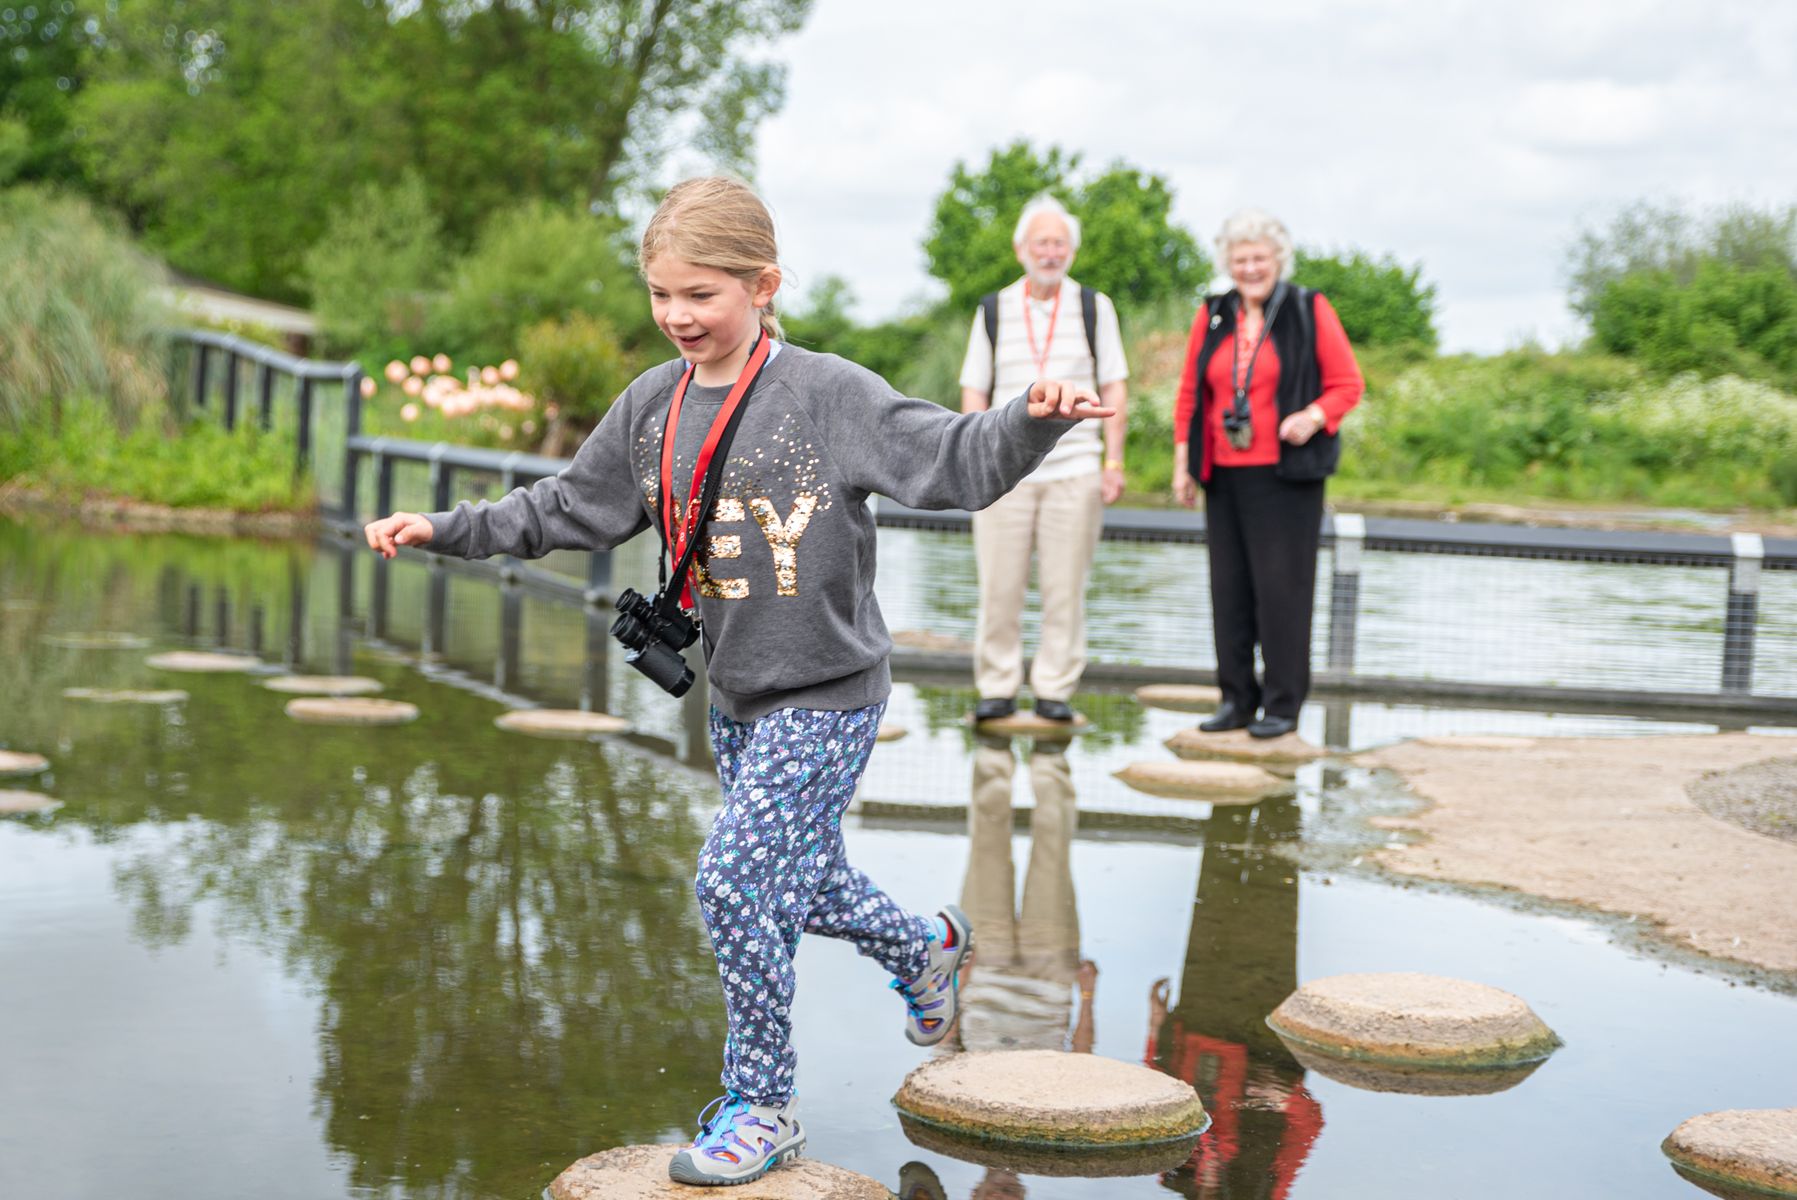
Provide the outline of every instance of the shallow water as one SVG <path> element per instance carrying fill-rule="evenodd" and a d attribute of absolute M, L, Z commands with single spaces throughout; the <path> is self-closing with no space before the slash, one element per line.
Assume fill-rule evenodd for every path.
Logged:
<path fill-rule="evenodd" d="M 114 538 L 0 523 L 0 746 L 47 753 L 55 768 L 33 783 L 64 803 L 54 814 L 0 820 L 0 1196 L 277 1197 L 533 1197 L 572 1159 L 609 1145 L 677 1137 L 715 1091 L 723 1008 L 688 877 L 717 795 L 691 709 L 589 659 L 582 614 L 521 597 L 515 627 L 490 584 L 448 580 L 444 655 L 421 668 L 404 652 L 427 632 L 430 582 L 414 563 L 394 568 L 386 643 L 364 637 L 372 572 L 364 559 L 347 578 L 328 549 L 182 538 Z M 1612 925 L 1349 873 L 1297 869 L 1278 846 L 1357 836 L 1356 814 L 1391 797 L 1362 771 L 1313 765 L 1290 796 L 1235 810 L 1135 796 L 1109 776 L 1190 719 L 1095 695 L 1095 731 L 1065 751 L 973 742 L 954 721 L 966 694 L 902 683 L 891 713 L 912 735 L 878 750 L 863 793 L 872 810 L 846 830 L 854 859 L 911 907 L 958 899 L 976 914 L 984 945 L 965 1036 L 971 1044 L 1074 1043 L 1122 1060 L 1152 1060 L 1195 1080 L 1218 1119 L 1190 1164 L 1163 1176 L 1092 1180 L 1009 1176 L 910 1145 L 887 1102 L 906 1071 L 926 1057 L 900 1036 L 900 1011 L 876 969 L 843 945 L 808 938 L 800 953 L 798 1044 L 809 1153 L 897 1185 L 935 1175 L 948 1197 L 1700 1196 L 1666 1166 L 1657 1142 L 1683 1118 L 1708 1109 L 1788 1105 L 1797 1065 L 1797 1000 L 1619 943 Z M 1531 1077 L 1494 1096 L 1422 1097 L 1363 1091 L 1301 1069 L 1266 1031 L 1262 1018 L 1298 981 L 1349 970 L 1422 970 L 1482 980 L 1521 993 L 1567 1043 Z M 159 649 L 223 642 L 311 670 L 368 673 L 423 710 L 413 726 L 365 730 L 296 725 L 251 677 L 161 675 L 142 665 L 148 650 L 69 650 L 43 637 L 95 629 L 142 633 Z M 1418 733 L 1611 733 L 1705 725 L 1356 703 L 1306 712 L 1306 734 L 1358 746 Z M 586 698 L 638 721 L 641 736 L 585 744 L 530 740 L 492 728 L 507 691 L 565 705 Z M 67 687 L 180 686 L 189 700 L 153 708 L 62 700 Z M 1089 1013 L 1072 983 L 1083 959 L 1097 969 Z"/>

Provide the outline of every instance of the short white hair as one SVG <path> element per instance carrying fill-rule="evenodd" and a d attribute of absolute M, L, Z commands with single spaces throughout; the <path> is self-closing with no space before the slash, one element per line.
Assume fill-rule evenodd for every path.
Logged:
<path fill-rule="evenodd" d="M 1047 193 L 1040 193 L 1029 201 L 1023 208 L 1014 231 L 1013 246 L 1020 246 L 1025 243 L 1029 227 L 1036 217 L 1046 214 L 1057 216 L 1066 224 L 1071 250 L 1078 251 L 1081 239 L 1080 220 L 1066 209 L 1058 199 Z"/>
<path fill-rule="evenodd" d="M 1231 214 L 1224 222 L 1214 242 L 1219 258 L 1218 268 L 1226 275 L 1228 259 L 1233 246 L 1254 242 L 1266 243 L 1273 247 L 1280 266 L 1280 278 L 1289 280 L 1295 270 L 1295 246 L 1287 227 L 1280 220 L 1263 210 L 1244 207 Z"/>

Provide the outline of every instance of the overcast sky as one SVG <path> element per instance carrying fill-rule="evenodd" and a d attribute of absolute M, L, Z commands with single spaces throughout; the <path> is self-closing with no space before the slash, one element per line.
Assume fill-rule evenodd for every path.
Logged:
<path fill-rule="evenodd" d="M 890 317 L 935 290 L 919 248 L 933 205 L 955 160 L 983 162 L 991 149 L 1019 137 L 1083 152 L 1090 166 L 1121 159 L 1167 178 L 1176 192 L 1175 217 L 1207 244 L 1229 210 L 1252 203 L 1281 215 L 1304 246 L 1363 248 L 1420 264 L 1437 289 L 1444 349 L 1497 351 L 1531 336 L 1552 344 L 1579 333 L 1563 299 L 1566 247 L 1581 227 L 1604 223 L 1620 206 L 1643 197 L 1692 205 L 1797 203 L 1797 4 L 1787 0 L 1369 0 L 1216 4 L 1193 0 L 960 0 L 875 4 L 860 0 L 819 0 L 804 30 L 776 50 L 791 67 L 786 107 L 761 129 L 757 181 L 777 214 L 784 258 L 801 291 L 832 272 L 850 279 L 862 321 Z"/>

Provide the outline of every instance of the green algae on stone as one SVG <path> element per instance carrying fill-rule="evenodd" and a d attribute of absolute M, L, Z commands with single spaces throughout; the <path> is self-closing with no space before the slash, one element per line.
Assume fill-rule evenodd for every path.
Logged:
<path fill-rule="evenodd" d="M 1340 974 L 1304 984 L 1276 1008 L 1266 1022 L 1289 1048 L 1361 1063 L 1425 1066 L 1437 1071 L 1505 1068 L 1540 1062 L 1562 1043 L 1521 998 L 1488 985 L 1416 973 Z"/>
<path fill-rule="evenodd" d="M 1190 1084 L 1143 1066 L 1094 1055 L 1048 1050 L 1007 1050 L 966 1053 L 925 1063 L 907 1077 L 893 1101 L 900 1114 L 920 1124 L 961 1137 L 1044 1148 L 1090 1149 L 1156 1145 L 1196 1136 L 1209 1123 L 1202 1102 Z"/>
<path fill-rule="evenodd" d="M 1028 1140 L 1003 1140 L 973 1136 L 900 1112 L 900 1125 L 908 1140 L 919 1148 L 976 1165 L 1030 1175 L 1050 1177 L 1098 1178 L 1156 1175 L 1180 1168 L 1190 1157 L 1209 1122 L 1189 1134 L 1147 1143 L 1088 1147 L 1059 1142 L 1039 1142 Z"/>
<path fill-rule="evenodd" d="M 1797 1108 L 1725 1111 L 1702 1114 L 1680 1124 L 1660 1146 L 1681 1176 L 1713 1194 L 1735 1200 L 1769 1197 L 1797 1197 Z"/>
<path fill-rule="evenodd" d="M 1076 711 L 1071 721 L 1050 721 L 1030 711 L 1022 711 L 1006 717 L 972 722 L 974 729 L 981 734 L 1000 736 L 1030 736 L 1040 741 L 1064 740 L 1089 727 L 1089 719 Z"/>

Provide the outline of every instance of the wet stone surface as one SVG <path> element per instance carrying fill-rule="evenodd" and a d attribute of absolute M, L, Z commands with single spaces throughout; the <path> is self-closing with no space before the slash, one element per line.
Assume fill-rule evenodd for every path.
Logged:
<path fill-rule="evenodd" d="M 0 779 L 9 778 L 17 778 L 37 774 L 47 770 L 50 764 L 48 759 L 39 754 L 6 750 L 0 750 Z"/>
<path fill-rule="evenodd" d="M 1146 706 L 1182 712 L 1211 712 L 1221 703 L 1221 694 L 1219 688 L 1203 685 L 1156 684 L 1139 687 L 1134 694 L 1137 701 Z"/>
<path fill-rule="evenodd" d="M 1256 739 L 1242 729 L 1209 734 L 1192 727 L 1178 732 L 1166 741 L 1167 748 L 1183 759 L 1213 759 L 1254 763 L 1270 767 L 1291 767 L 1323 757 L 1326 752 L 1293 733 L 1276 738 Z"/>
<path fill-rule="evenodd" d="M 1732 1110 L 1701 1114 L 1682 1123 L 1665 1140 L 1661 1148 L 1687 1178 L 1713 1193 L 1727 1197 L 1770 1196 L 1797 1197 L 1797 1108 Z"/>
<path fill-rule="evenodd" d="M 757 1181 L 710 1190 L 675 1183 L 668 1178 L 668 1164 L 680 1147 L 672 1145 L 640 1145 L 613 1149 L 581 1159 L 557 1176 L 547 1191 L 552 1200 L 651 1200 L 719 1194 L 734 1200 L 890 1200 L 892 1193 L 880 1182 L 835 1166 L 802 1157 L 777 1167 Z"/>
<path fill-rule="evenodd" d="M 1274 1010 L 1267 1022 L 1288 1046 L 1354 1060 L 1460 1069 L 1515 1066 L 1544 1059 L 1559 1043 L 1557 1038 L 1520 997 L 1481 983 L 1415 973 L 1370 973 L 1331 976 L 1304 984 Z"/>
<path fill-rule="evenodd" d="M 1257 765 L 1225 762 L 1176 760 L 1134 763 L 1115 773 L 1116 778 L 1138 791 L 1161 797 L 1209 800 L 1215 803 L 1250 803 L 1285 786 L 1287 781 Z"/>
<path fill-rule="evenodd" d="M 520 709 L 503 714 L 493 722 L 500 729 L 539 737 L 578 740 L 596 736 L 628 732 L 632 727 L 630 722 L 614 715 L 569 709 Z"/>
<path fill-rule="evenodd" d="M 0 815 L 17 815 L 50 811 L 61 806 L 59 802 L 44 794 L 29 791 L 0 789 Z"/>
<path fill-rule="evenodd" d="M 164 705 L 186 701 L 189 697 L 188 692 L 178 689 L 109 689 L 74 687 L 64 689 L 61 695 L 66 699 L 108 704 L 133 704 Z"/>
<path fill-rule="evenodd" d="M 384 686 L 377 680 L 362 676 L 316 675 L 285 675 L 264 680 L 262 686 L 269 690 L 286 694 L 332 696 L 345 696 L 366 695 L 380 692 Z"/>
<path fill-rule="evenodd" d="M 161 670 L 195 673 L 245 673 L 260 670 L 264 665 L 259 659 L 248 655 L 198 651 L 174 651 L 151 656 L 146 661 L 149 666 Z"/>
<path fill-rule="evenodd" d="M 360 697 L 345 697 L 337 698 L 307 697 L 288 702 L 284 709 L 289 717 L 305 723 L 372 726 L 401 724 L 417 719 L 418 707 L 407 702 Z"/>

